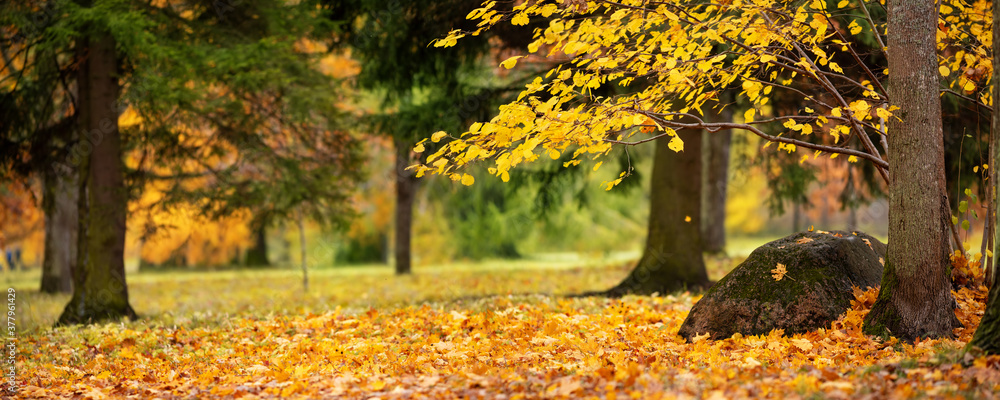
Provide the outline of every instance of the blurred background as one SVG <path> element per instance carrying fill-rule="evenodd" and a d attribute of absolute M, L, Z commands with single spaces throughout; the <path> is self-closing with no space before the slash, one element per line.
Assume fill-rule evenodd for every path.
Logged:
<path fill-rule="evenodd" d="M 238 302 L 240 281 L 255 276 L 254 285 L 284 287 L 275 296 L 297 291 L 300 271 L 315 271 L 317 284 L 309 298 L 294 297 L 301 307 L 344 304 L 342 299 L 369 298 L 363 305 L 401 300 L 418 287 L 434 287 L 435 280 L 458 276 L 472 289 L 450 293 L 570 292 L 608 288 L 627 274 L 644 246 L 651 208 L 671 206 L 650 204 L 654 144 L 617 148 L 602 161 L 603 166 L 544 157 L 513 172 L 508 183 L 489 173 L 487 165 L 470 167 L 471 186 L 440 176 L 414 177 L 409 167 L 433 151 L 416 152 L 413 148 L 437 145 L 424 139 L 441 130 L 457 136 L 476 121 L 487 121 L 537 76 L 568 59 L 525 56 L 513 70 L 499 67 L 500 61 L 525 53 L 540 20 L 525 26 L 504 26 L 446 49 L 430 45 L 453 29 L 475 28 L 465 18 L 479 0 L 413 1 L 215 1 L 176 2 L 162 0 L 144 8 L 120 1 L 104 11 L 107 21 L 131 21 L 117 26 L 121 95 L 115 100 L 127 194 L 125 266 L 136 309 L 155 314 L 180 307 L 191 284 L 217 278 L 233 290 L 226 299 L 199 297 L 200 302 L 231 302 L 214 309 L 235 311 L 256 305 Z M 4 6 L 3 68 L 0 77 L 3 111 L 0 192 L 0 261 L 6 283 L 24 290 L 40 308 L 56 310 L 69 298 L 68 274 L 50 274 L 64 267 L 78 227 L 79 179 L 72 165 L 86 139 L 57 130 L 77 114 L 78 70 L 71 41 L 60 36 L 84 26 L 56 2 L 31 1 Z M 883 186 L 868 163 L 780 150 L 745 132 L 705 134 L 702 219 L 711 278 L 716 280 L 760 244 L 806 229 L 863 231 L 885 240 L 889 212 Z M 988 124 L 974 105 L 945 100 L 948 182 L 957 234 L 969 251 L 980 251 Z M 608 272 L 579 287 L 560 287 L 557 278 L 538 279 L 533 270 L 558 269 L 579 272 L 598 265 Z M 528 271 L 500 287 L 477 288 L 476 270 Z M 776 95 L 761 115 L 792 115 L 801 106 Z M 177 304 L 143 303 L 144 290 L 176 292 Z M 729 117 L 743 115 L 747 101 L 736 97 L 729 102 Z M 324 289 L 323 279 L 332 277 L 360 284 Z M 624 182 L 607 192 L 602 185 L 624 173 Z M 409 280 L 386 283 L 391 275 L 411 273 Z M 885 63 L 877 53 L 865 60 L 877 67 Z M 598 88 L 601 95 L 615 95 L 620 88 Z M 48 310 L 37 321 L 50 322 L 55 318 Z"/>

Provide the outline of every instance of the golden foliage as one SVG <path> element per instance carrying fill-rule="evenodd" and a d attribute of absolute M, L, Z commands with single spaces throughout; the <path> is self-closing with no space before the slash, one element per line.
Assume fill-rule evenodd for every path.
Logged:
<path fill-rule="evenodd" d="M 877 295 L 875 290 L 856 290 L 851 309 L 827 329 L 787 337 L 780 330 L 757 336 L 738 335 L 714 342 L 700 338 L 689 343 L 675 334 L 697 297 L 687 293 L 661 297 L 627 297 L 621 300 L 556 298 L 545 296 L 497 296 L 468 300 L 421 303 L 417 300 L 473 293 L 539 289 L 538 269 L 519 271 L 445 271 L 428 277 L 399 280 L 386 297 L 406 300 L 399 306 L 337 308 L 322 312 L 242 313 L 236 316 L 207 312 L 189 312 L 168 324 L 155 321 L 57 329 L 28 334 L 19 341 L 25 358 L 20 368 L 21 397 L 201 397 L 420 398 L 491 397 L 497 395 L 507 398 L 779 398 L 819 396 L 830 397 L 982 397 L 1000 391 L 1000 356 L 962 360 L 958 350 L 971 336 L 981 316 L 986 288 L 958 290 L 956 315 L 966 327 L 956 330 L 957 339 L 924 340 L 911 344 L 878 340 L 861 335 L 861 322 Z M 356 294 L 359 290 L 381 295 L 388 276 L 340 273 L 316 279 L 337 284 L 318 288 L 329 295 Z M 577 290 L 581 280 L 625 269 L 548 270 L 559 290 Z M 273 278 L 244 279 L 233 295 L 256 289 L 256 303 L 264 308 L 282 297 L 262 296 L 261 288 L 281 284 Z M 184 299 L 177 307 L 199 307 L 198 303 L 217 298 L 222 280 L 196 298 Z M 172 286 L 161 293 L 163 301 L 178 290 Z M 152 290 L 168 281 L 146 282 Z"/>
<path fill-rule="evenodd" d="M 15 247 L 21 249 L 22 265 L 40 265 L 42 260 L 44 248 L 44 213 L 39 203 L 40 199 L 25 182 L 17 181 L 0 186 L 0 258 L 4 257 L 4 251 Z M 4 258 L 0 263 L 3 269 L 10 268 Z"/>

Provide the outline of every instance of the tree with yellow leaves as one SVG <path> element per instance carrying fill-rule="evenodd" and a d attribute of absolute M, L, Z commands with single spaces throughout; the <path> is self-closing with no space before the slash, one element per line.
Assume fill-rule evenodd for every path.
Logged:
<path fill-rule="evenodd" d="M 948 224 L 943 178 L 943 163 L 938 96 L 939 67 L 935 37 L 938 12 L 929 5 L 915 10 L 890 9 L 887 27 L 873 19 L 869 8 L 883 6 L 848 0 L 792 2 L 756 0 L 715 3 L 646 2 L 636 1 L 568 1 L 561 4 L 527 2 L 502 12 L 492 0 L 467 15 L 478 22 L 477 30 L 453 31 L 433 45 L 447 48 L 466 36 L 477 36 L 503 22 L 521 26 L 536 18 L 550 18 L 547 28 L 535 30 L 530 57 L 569 56 L 573 62 L 554 68 L 527 85 L 516 100 L 501 107 L 493 120 L 472 125 L 415 168 L 418 175 L 431 173 L 462 177 L 459 167 L 488 160 L 492 165 L 489 171 L 507 182 L 511 169 L 546 155 L 554 159 L 569 151 L 573 157 L 566 165 L 580 163 L 585 157 L 598 162 L 616 145 L 635 145 L 652 141 L 665 141 L 668 148 L 678 153 L 693 145 L 678 132 L 687 129 L 744 130 L 777 144 L 778 151 L 812 150 L 801 158 L 826 154 L 847 156 L 848 161 L 867 160 L 889 186 L 892 199 L 890 241 L 884 289 L 875 310 L 888 306 L 886 313 L 873 311 L 868 322 L 870 333 L 891 334 L 908 340 L 923 336 L 950 336 L 954 323 L 947 284 Z M 890 91 L 884 86 L 885 71 L 872 70 L 853 47 L 849 37 L 867 32 L 885 52 L 884 37 L 898 44 L 888 49 Z M 709 109 L 727 106 L 719 101 L 720 93 L 735 86 L 751 105 L 737 122 L 709 122 L 704 117 Z M 776 92 L 798 97 L 803 108 L 795 114 L 776 115 L 768 103 Z M 593 93 L 606 84 L 629 88 L 624 95 L 598 96 Z M 807 139 L 817 135 L 831 136 L 833 144 L 817 144 Z M 500 64 L 512 69 L 523 56 L 513 56 Z M 847 26 L 835 22 L 834 14 L 850 14 Z M 604 185 L 610 189 L 626 177 L 625 173 Z M 962 87 L 966 94 L 976 91 L 975 84 Z M 887 155 L 897 162 L 891 169 Z"/>

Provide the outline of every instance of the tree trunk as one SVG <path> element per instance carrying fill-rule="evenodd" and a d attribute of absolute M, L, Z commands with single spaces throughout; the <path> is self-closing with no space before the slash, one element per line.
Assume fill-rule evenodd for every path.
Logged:
<path fill-rule="evenodd" d="M 792 225 L 792 232 L 798 232 L 802 231 L 802 213 L 801 206 L 799 203 L 792 201 L 793 216 Z"/>
<path fill-rule="evenodd" d="M 992 289 L 997 286 L 996 281 L 997 270 L 1000 266 L 1000 255 L 996 246 L 1000 241 L 1000 224 L 1000 194 L 996 182 L 1000 177 L 1000 173 L 996 164 L 1000 157 L 1000 105 L 994 100 L 991 123 L 990 144 L 990 170 L 989 189 L 990 199 L 989 203 L 991 212 L 988 217 L 992 228 L 989 246 L 994 255 L 986 265 L 985 277 L 986 284 Z M 997 51 L 997 44 L 1000 39 L 1000 9 L 994 5 L 993 12 L 993 24 L 992 28 L 993 38 L 993 66 L 1000 66 L 1000 55 Z M 992 91 L 992 98 L 997 100 L 1000 96 L 1000 71 L 994 67 L 992 79 L 993 84 Z M 994 335 L 994 340 L 998 339 Z"/>
<path fill-rule="evenodd" d="M 298 230 L 300 242 L 300 254 L 301 268 L 303 276 L 303 292 L 308 292 L 308 272 L 306 240 L 304 222 L 304 213 L 300 211 L 297 220 Z"/>
<path fill-rule="evenodd" d="M 417 183 L 414 174 L 406 169 L 410 163 L 410 146 L 407 142 L 398 138 L 394 140 L 396 149 L 396 163 L 395 167 L 396 189 L 395 228 L 395 273 L 399 275 L 410 274 L 412 258 L 411 247 L 413 207 Z"/>
<path fill-rule="evenodd" d="M 256 221 L 252 226 L 254 231 L 254 244 L 248 251 L 246 257 L 246 266 L 269 266 L 266 237 L 266 227 L 270 221 L 270 217 L 262 217 L 260 221 Z"/>
<path fill-rule="evenodd" d="M 848 212 L 847 221 L 847 231 L 853 231 L 858 229 L 857 212 L 857 205 L 858 201 L 857 191 L 854 184 L 854 169 L 851 165 L 847 165 L 847 182 L 845 188 L 845 194 L 844 198 L 846 203 L 846 207 Z"/>
<path fill-rule="evenodd" d="M 44 293 L 71 293 L 73 286 L 72 272 L 77 261 L 78 197 L 79 185 L 76 171 L 71 169 L 64 171 L 56 171 L 52 166 L 44 170 L 43 208 L 45 213 L 45 241 L 43 267 L 40 291 Z"/>
<path fill-rule="evenodd" d="M 1000 285 L 993 285 L 989 291 L 989 294 L 984 315 L 972 338 L 967 347 L 969 348 L 978 347 L 988 354 L 1000 354 Z"/>
<path fill-rule="evenodd" d="M 706 287 L 709 282 L 702 254 L 701 223 L 701 135 L 701 131 L 680 131 L 679 134 L 684 143 L 684 150 L 678 153 L 668 148 L 668 140 L 657 140 L 652 175 L 649 223 L 647 241 L 643 255 L 636 267 L 624 281 L 603 294 L 614 297 L 631 293 L 636 294 L 668 293 L 687 288 Z"/>
<path fill-rule="evenodd" d="M 892 0 L 888 9 L 889 53 L 889 98 L 902 108 L 897 112 L 905 122 L 892 118 L 889 124 L 890 204 L 888 252 L 879 296 L 864 322 L 864 332 L 871 335 L 892 336 L 908 341 L 924 337 L 952 337 L 954 328 L 961 325 L 953 312 L 955 301 L 950 291 L 949 236 L 950 214 L 944 188 L 944 157 L 935 42 L 938 15 L 935 3 L 922 0 Z"/>
<path fill-rule="evenodd" d="M 74 149 L 80 158 L 79 236 L 77 268 L 73 270 L 73 296 L 58 320 L 59 325 L 95 322 L 100 320 L 115 319 L 125 316 L 135 319 L 136 315 L 129 304 L 124 265 L 124 250 L 126 227 L 127 194 L 125 189 L 120 135 L 117 122 L 118 116 L 116 104 L 119 95 L 118 64 L 114 38 L 106 31 L 99 31 L 77 39 L 78 76 L 79 94 L 78 101 L 80 130 L 78 146 Z"/>
<path fill-rule="evenodd" d="M 725 224 L 728 172 L 732 134 L 731 130 L 723 130 L 715 132 L 704 131 L 703 136 L 703 149 L 702 208 L 701 212 L 702 220 L 702 235 L 704 251 L 711 253 L 721 253 L 725 251 Z M 732 122 L 732 111 L 730 106 L 721 111 L 713 109 L 706 110 L 706 122 Z M 723 105 L 731 102 L 723 99 Z M 724 95 L 727 99 L 732 95 Z"/>

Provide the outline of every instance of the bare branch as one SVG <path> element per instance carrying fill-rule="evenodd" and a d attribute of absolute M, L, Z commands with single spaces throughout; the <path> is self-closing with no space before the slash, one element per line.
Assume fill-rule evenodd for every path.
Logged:
<path fill-rule="evenodd" d="M 888 169 L 888 162 L 873 154 L 857 150 L 811 143 L 795 139 L 767 134 L 750 124 L 725 122 L 715 123 L 708 123 L 691 114 L 685 115 L 693 118 L 697 122 L 689 123 L 664 119 L 656 113 L 634 110 L 638 113 L 645 115 L 660 124 L 671 128 L 688 129 L 705 129 L 714 132 L 725 129 L 738 129 L 748 131 L 768 141 L 790 144 L 797 146 L 826 152 L 856 156 L 870 161 L 882 169 Z M 670 135 L 666 133 L 662 133 L 651 137 L 636 141 L 628 141 L 608 139 L 603 140 L 609 143 L 625 145 L 636 145 L 656 140 Z"/>

